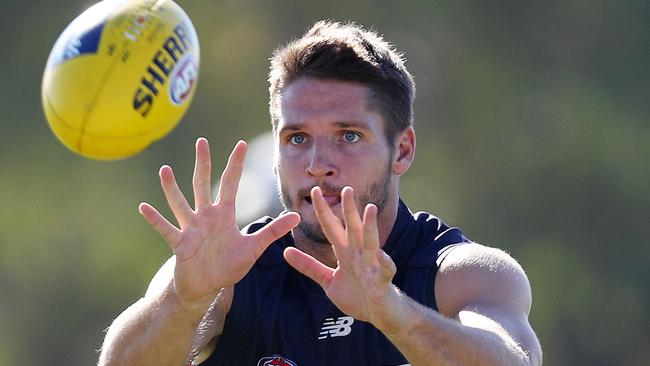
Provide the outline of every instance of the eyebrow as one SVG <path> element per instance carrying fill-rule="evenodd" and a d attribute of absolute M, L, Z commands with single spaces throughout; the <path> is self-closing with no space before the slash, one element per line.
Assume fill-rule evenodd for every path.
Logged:
<path fill-rule="evenodd" d="M 337 122 L 335 125 L 340 128 L 344 129 L 349 128 L 353 128 L 365 130 L 369 130 L 370 129 L 366 123 L 359 121 L 347 121 L 343 122 Z"/>
<path fill-rule="evenodd" d="M 352 129 L 352 128 L 361 130 L 366 131 L 370 131 L 370 127 L 366 123 L 359 121 L 341 121 L 335 123 L 335 126 L 340 129 Z M 304 128 L 299 124 L 286 123 L 278 132 L 280 134 L 291 132 L 300 131 Z"/>

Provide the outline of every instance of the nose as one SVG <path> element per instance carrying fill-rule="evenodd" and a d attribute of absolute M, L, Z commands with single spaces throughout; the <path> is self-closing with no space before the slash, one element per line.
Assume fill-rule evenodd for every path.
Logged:
<path fill-rule="evenodd" d="M 331 177 L 335 175 L 337 171 L 332 162 L 330 148 L 327 143 L 313 143 L 310 153 L 311 154 L 308 167 L 307 168 L 307 174 L 314 177 Z"/>

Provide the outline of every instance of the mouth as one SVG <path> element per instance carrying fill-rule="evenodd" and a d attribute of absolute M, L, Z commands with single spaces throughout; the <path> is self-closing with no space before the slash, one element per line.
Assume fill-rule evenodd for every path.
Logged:
<path fill-rule="evenodd" d="M 333 207 L 341 202 L 341 199 L 340 194 L 332 193 L 327 193 L 323 192 L 323 197 L 327 203 L 329 207 Z M 312 199 L 310 195 L 307 195 L 303 197 L 305 201 L 306 201 L 308 205 L 313 205 Z"/>

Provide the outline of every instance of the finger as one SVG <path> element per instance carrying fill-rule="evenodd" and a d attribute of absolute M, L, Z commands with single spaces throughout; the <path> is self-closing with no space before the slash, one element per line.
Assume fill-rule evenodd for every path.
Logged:
<path fill-rule="evenodd" d="M 364 246 L 369 252 L 374 253 L 373 250 L 379 249 L 380 246 L 379 241 L 379 237 L 377 221 L 377 214 L 378 210 L 375 204 L 369 204 L 365 206 L 363 222 L 364 240 Z"/>
<path fill-rule="evenodd" d="M 196 154 L 193 178 L 193 184 L 195 203 L 195 209 L 198 210 L 200 208 L 209 206 L 212 204 L 211 193 L 211 162 L 209 144 L 206 138 L 201 137 L 196 140 Z"/>
<path fill-rule="evenodd" d="M 259 255 L 273 242 L 279 239 L 285 235 L 291 230 L 299 224 L 300 220 L 300 216 L 294 212 L 289 212 L 278 217 L 258 231 L 250 235 L 257 240 L 259 247 Z"/>
<path fill-rule="evenodd" d="M 396 272 L 396 266 L 390 256 L 382 250 L 378 250 L 376 256 L 379 262 L 380 266 L 380 272 L 382 276 L 385 280 L 392 280 L 392 279 Z"/>
<path fill-rule="evenodd" d="M 354 246 L 355 249 L 359 250 L 364 247 L 363 238 L 364 231 L 363 228 L 363 224 L 358 211 L 354 196 L 354 192 L 352 187 L 347 186 L 342 189 L 341 195 L 342 197 L 342 207 L 348 241 L 350 245 Z"/>
<path fill-rule="evenodd" d="M 186 198 L 178 186 L 172 168 L 166 165 L 165 165 L 160 168 L 159 174 L 161 181 L 161 185 L 169 206 L 178 221 L 179 225 L 182 227 L 189 221 L 192 210 Z"/>
<path fill-rule="evenodd" d="M 284 250 L 284 257 L 289 264 L 297 270 L 312 279 L 322 287 L 325 288 L 329 285 L 334 270 L 307 254 L 294 247 L 289 247 Z"/>
<path fill-rule="evenodd" d="M 167 242 L 173 251 L 177 247 L 182 235 L 181 231 L 164 218 L 156 209 L 147 203 L 141 203 L 139 206 L 139 211 L 147 221 Z"/>
<path fill-rule="evenodd" d="M 323 232 L 330 243 L 336 247 L 344 246 L 347 241 L 345 237 L 345 231 L 340 221 L 332 211 L 322 194 L 322 190 L 317 185 L 311 189 L 311 195 L 312 201 L 317 218 L 323 230 Z"/>
<path fill-rule="evenodd" d="M 217 199 L 218 203 L 221 203 L 230 205 L 234 205 L 236 198 L 239 184 L 243 170 L 243 168 L 247 146 L 246 141 L 240 140 L 235 146 L 230 155 L 226 166 L 221 177 Z"/>

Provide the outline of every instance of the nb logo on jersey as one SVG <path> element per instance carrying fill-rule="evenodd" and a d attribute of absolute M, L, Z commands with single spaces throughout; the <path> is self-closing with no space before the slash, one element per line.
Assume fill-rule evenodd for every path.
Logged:
<path fill-rule="evenodd" d="M 318 339 L 324 339 L 330 337 L 338 337 L 345 336 L 351 333 L 352 329 L 351 327 L 354 321 L 354 318 L 346 316 L 337 318 L 335 322 L 333 318 L 326 318 L 321 329 Z"/>

